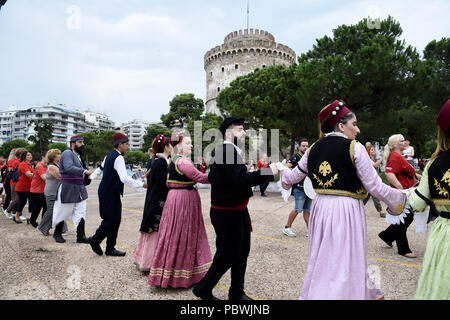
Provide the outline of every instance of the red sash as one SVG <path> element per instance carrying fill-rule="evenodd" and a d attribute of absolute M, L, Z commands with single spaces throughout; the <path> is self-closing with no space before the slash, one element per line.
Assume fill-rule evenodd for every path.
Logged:
<path fill-rule="evenodd" d="M 222 207 L 211 204 L 211 207 L 215 209 L 231 211 L 241 211 L 246 209 L 249 202 L 249 198 L 248 198 L 241 204 L 236 206 L 230 207 Z M 250 217 L 249 215 L 250 223 L 250 230 L 252 233 L 252 226 Z"/>

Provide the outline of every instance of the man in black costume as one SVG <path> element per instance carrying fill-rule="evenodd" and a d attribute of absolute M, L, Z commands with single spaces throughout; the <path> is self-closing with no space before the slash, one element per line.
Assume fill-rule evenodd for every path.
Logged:
<path fill-rule="evenodd" d="M 216 149 L 216 153 L 211 162 L 210 171 L 208 178 L 211 183 L 211 204 L 210 217 L 216 233 L 216 252 L 211 266 L 206 274 L 193 290 L 194 295 L 204 300 L 218 300 L 212 293 L 214 287 L 227 270 L 231 268 L 231 284 L 228 295 L 230 300 L 252 300 L 244 293 L 244 285 L 247 260 L 250 250 L 250 242 L 251 222 L 247 206 L 250 197 L 253 196 L 252 187 L 262 183 L 272 181 L 277 171 L 275 164 L 256 172 L 248 172 L 241 155 L 242 150 L 236 144 L 243 145 L 245 140 L 245 132 L 243 127 L 244 119 L 226 118 L 219 129 L 224 137 L 224 143 Z"/>

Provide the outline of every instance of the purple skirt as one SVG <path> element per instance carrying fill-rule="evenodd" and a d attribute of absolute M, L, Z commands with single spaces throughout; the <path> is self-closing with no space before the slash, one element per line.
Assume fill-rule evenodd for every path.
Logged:
<path fill-rule="evenodd" d="M 311 300 L 365 300 L 378 298 L 383 295 L 373 279 L 369 276 L 366 255 L 366 220 L 363 201 L 349 197 L 317 194 L 313 202 L 309 223 L 309 255 L 307 269 L 301 293 L 300 299 Z"/>
<path fill-rule="evenodd" d="M 158 286 L 165 288 L 169 286 L 176 288 L 180 287 L 187 288 L 201 280 L 208 270 L 212 262 L 211 254 L 206 231 L 202 214 L 201 203 L 200 197 L 197 190 L 190 190 L 182 189 L 177 190 L 171 189 L 168 194 L 163 211 L 159 229 L 159 236 L 148 281 L 148 285 Z"/>

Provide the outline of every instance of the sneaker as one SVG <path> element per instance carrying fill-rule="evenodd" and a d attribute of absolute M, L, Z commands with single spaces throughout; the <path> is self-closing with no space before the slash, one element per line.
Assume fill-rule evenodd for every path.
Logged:
<path fill-rule="evenodd" d="M 284 227 L 283 229 L 283 233 L 288 236 L 291 237 L 295 237 L 296 235 L 292 230 L 291 228 Z"/>
<path fill-rule="evenodd" d="M 7 211 L 5 209 L 4 213 L 5 215 L 8 219 L 12 219 L 13 217 L 13 215 Z"/>
<path fill-rule="evenodd" d="M 24 221 L 28 219 L 22 216 L 18 217 L 20 218 L 20 220 Z"/>

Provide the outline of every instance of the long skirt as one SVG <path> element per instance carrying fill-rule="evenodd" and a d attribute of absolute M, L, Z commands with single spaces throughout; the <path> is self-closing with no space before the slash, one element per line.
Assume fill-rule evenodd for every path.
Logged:
<path fill-rule="evenodd" d="M 428 239 L 423 262 L 423 268 L 418 283 L 414 299 L 419 300 L 450 300 L 450 223 L 450 219 L 439 217 L 433 223 Z"/>
<path fill-rule="evenodd" d="M 211 254 L 206 231 L 202 214 L 201 203 L 200 197 L 197 190 L 177 189 L 173 189 L 169 191 L 162 216 L 160 225 L 158 242 L 148 281 L 148 285 L 158 286 L 165 288 L 169 286 L 176 288 L 180 287 L 187 288 L 201 280 L 208 270 L 212 262 Z"/>
<path fill-rule="evenodd" d="M 366 254 L 366 220 L 363 201 L 351 197 L 317 194 L 313 202 L 308 228 L 309 254 L 307 269 L 301 293 L 300 299 L 311 300 L 361 300 L 375 299 L 383 295 L 373 278 L 369 275 Z"/>
<path fill-rule="evenodd" d="M 150 271 L 151 266 L 158 238 L 158 232 L 154 232 L 148 233 L 141 232 L 137 245 L 134 251 L 134 262 L 141 272 Z"/>

